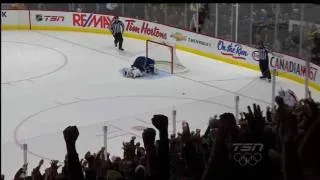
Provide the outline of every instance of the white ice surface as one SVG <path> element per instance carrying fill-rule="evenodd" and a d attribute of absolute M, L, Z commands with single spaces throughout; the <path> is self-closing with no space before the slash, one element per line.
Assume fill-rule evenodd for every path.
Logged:
<path fill-rule="evenodd" d="M 113 155 L 122 155 L 122 142 L 127 141 L 134 135 L 142 143 L 140 127 L 152 127 L 150 120 L 153 114 L 162 113 L 170 117 L 173 107 L 177 109 L 178 131 L 182 120 L 187 120 L 192 129 L 200 128 L 203 132 L 207 126 L 208 118 L 217 113 L 234 112 L 234 95 L 240 95 L 240 110 L 245 110 L 246 106 L 256 102 L 264 107 L 271 102 L 271 84 L 258 79 L 259 72 L 254 71 L 180 51 L 176 54 L 183 65 L 190 69 L 189 73 L 173 76 L 163 72 L 157 77 L 147 77 L 135 80 L 124 78 L 119 74 L 119 69 L 130 66 L 136 56 L 144 54 L 145 45 L 143 41 L 125 38 L 124 45 L 125 52 L 119 52 L 114 46 L 111 36 L 86 33 L 33 31 L 17 32 L 9 32 L 3 31 L 1 35 L 1 74 L 2 105 L 1 114 L 1 172 L 11 179 L 23 162 L 23 153 L 16 143 L 27 143 L 29 151 L 28 155 L 29 171 L 36 166 L 40 158 L 63 160 L 66 151 L 62 131 L 67 125 L 77 125 L 80 132 L 77 148 L 81 158 L 87 150 L 94 152 L 99 150 L 103 144 L 102 127 L 108 124 L 108 150 Z M 289 88 L 295 91 L 300 98 L 304 96 L 304 86 L 285 79 L 278 79 L 277 88 Z M 312 90 L 313 95 L 318 101 L 320 93 Z M 44 168 L 49 166 L 49 161 L 45 162 Z"/>

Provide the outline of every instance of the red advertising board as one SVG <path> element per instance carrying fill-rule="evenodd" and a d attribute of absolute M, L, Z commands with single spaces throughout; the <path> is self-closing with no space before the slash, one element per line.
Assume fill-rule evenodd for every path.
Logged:
<path fill-rule="evenodd" d="M 105 28 L 104 29 L 109 27 L 111 24 L 113 20 L 113 17 L 105 15 L 90 14 L 82 13 L 74 13 L 73 16 L 73 26 L 84 27 Z"/>
<path fill-rule="evenodd" d="M 80 13 L 73 13 L 73 26 L 80 27 L 89 27 L 105 29 L 109 27 L 115 18 L 113 16 L 103 15 L 94 14 Z M 167 39 L 167 33 L 161 31 L 159 27 L 155 26 L 150 23 L 146 22 L 142 22 L 142 23 L 136 20 L 132 19 L 126 19 L 122 21 L 125 23 L 125 31 L 139 34 L 146 35 L 162 39 Z"/>
<path fill-rule="evenodd" d="M 126 24 L 126 31 L 151 36 L 162 39 L 167 39 L 167 35 L 166 33 L 161 31 L 159 27 L 155 26 L 153 27 L 147 22 L 141 22 L 143 23 L 139 25 L 136 20 L 132 19 L 127 19 L 129 20 L 125 20 Z"/>

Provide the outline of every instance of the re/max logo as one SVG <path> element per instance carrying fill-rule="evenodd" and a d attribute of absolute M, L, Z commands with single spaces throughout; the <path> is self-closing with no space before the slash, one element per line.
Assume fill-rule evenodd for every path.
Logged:
<path fill-rule="evenodd" d="M 110 16 L 104 15 L 87 14 L 83 13 L 74 13 L 73 16 L 73 26 L 88 27 L 102 28 L 104 29 L 110 26 L 114 18 Z"/>

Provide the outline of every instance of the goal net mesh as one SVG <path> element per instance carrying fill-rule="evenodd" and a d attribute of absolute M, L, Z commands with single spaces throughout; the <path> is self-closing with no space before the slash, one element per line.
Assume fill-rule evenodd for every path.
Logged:
<path fill-rule="evenodd" d="M 180 62 L 176 54 L 176 49 L 174 44 L 170 44 L 166 42 L 146 40 L 146 55 L 147 57 L 155 60 L 156 62 L 156 68 L 163 71 L 171 73 L 180 73 L 188 71 L 186 67 Z"/>

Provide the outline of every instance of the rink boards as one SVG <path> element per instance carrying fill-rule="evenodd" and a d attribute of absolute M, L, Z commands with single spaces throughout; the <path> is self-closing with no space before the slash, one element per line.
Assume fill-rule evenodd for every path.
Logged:
<path fill-rule="evenodd" d="M 169 26 L 132 18 L 124 17 L 119 18 L 125 23 L 125 36 L 142 40 L 151 39 L 158 40 L 166 42 L 175 43 L 178 49 L 196 54 L 202 56 L 247 68 L 255 70 L 259 70 L 258 63 L 258 53 L 257 49 L 248 46 L 233 42 L 219 39 L 208 36 L 195 33 L 181 29 Z M 71 31 L 110 34 L 109 28 L 114 16 L 98 14 L 73 12 L 46 11 L 12 10 L 1 10 L 1 30 L 42 30 L 65 31 Z M 279 53 L 274 52 L 273 54 L 269 54 L 270 60 L 270 68 L 278 70 L 278 76 L 286 78 L 303 84 L 307 74 L 305 61 L 300 59 Z M 320 76 L 318 72 L 320 67 L 311 63 L 309 75 L 309 86 L 314 88 L 320 91 Z"/>

